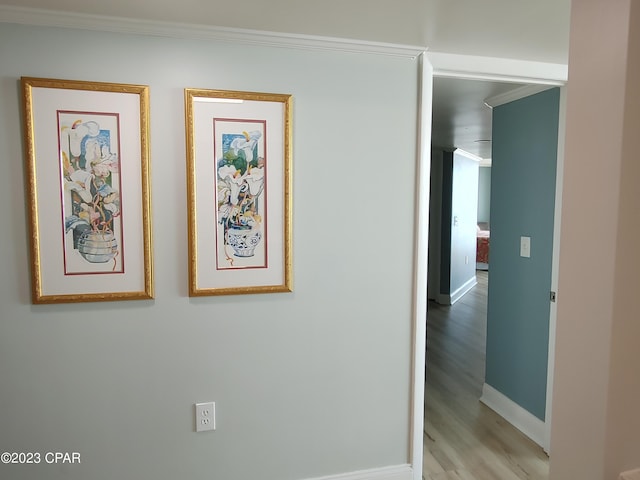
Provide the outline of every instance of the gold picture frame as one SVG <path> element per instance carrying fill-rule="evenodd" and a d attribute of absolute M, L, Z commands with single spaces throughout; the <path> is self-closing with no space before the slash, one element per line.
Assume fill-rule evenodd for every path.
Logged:
<path fill-rule="evenodd" d="M 21 80 L 24 122 L 27 203 L 30 233 L 32 300 L 34 304 L 153 299 L 152 245 L 149 177 L 149 86 L 24 77 Z"/>
<path fill-rule="evenodd" d="M 292 131 L 292 95 L 280 94 L 187 88 L 185 92 L 189 257 L 189 296 L 196 296 L 288 292 L 292 291 Z"/>

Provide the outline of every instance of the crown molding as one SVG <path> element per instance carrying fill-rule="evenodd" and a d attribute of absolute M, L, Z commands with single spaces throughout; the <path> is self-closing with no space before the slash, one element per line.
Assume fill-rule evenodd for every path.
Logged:
<path fill-rule="evenodd" d="M 425 51 L 426 47 L 375 42 L 329 37 L 294 34 L 180 23 L 155 21 L 111 16 L 96 15 L 12 6 L 0 5 L 0 23 L 4 23 L 77 29 L 176 38 L 208 40 L 266 46 L 352 53 L 360 53 L 410 58 L 415 59 Z"/>
<path fill-rule="evenodd" d="M 476 162 L 480 163 L 483 159 L 482 157 L 476 155 L 459 148 L 454 148 L 454 153 L 467 158 Z"/>
<path fill-rule="evenodd" d="M 526 85 L 504 93 L 490 97 L 484 100 L 485 105 L 492 108 L 508 103 L 548 90 L 555 87 L 552 85 Z"/>

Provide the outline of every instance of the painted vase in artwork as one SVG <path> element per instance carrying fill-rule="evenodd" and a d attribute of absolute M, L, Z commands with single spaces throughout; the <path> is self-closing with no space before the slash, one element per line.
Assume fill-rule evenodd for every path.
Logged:
<path fill-rule="evenodd" d="M 96 231 L 86 231 L 78 240 L 78 250 L 82 257 L 92 263 L 105 263 L 113 259 L 116 255 L 118 251 L 117 244 L 114 234 L 110 231 L 106 232 Z"/>
<path fill-rule="evenodd" d="M 241 257 L 253 257 L 255 249 L 260 242 L 262 237 L 260 230 L 256 229 L 243 229 L 230 227 L 227 232 L 227 237 L 228 245 L 232 247 L 236 256 Z"/>

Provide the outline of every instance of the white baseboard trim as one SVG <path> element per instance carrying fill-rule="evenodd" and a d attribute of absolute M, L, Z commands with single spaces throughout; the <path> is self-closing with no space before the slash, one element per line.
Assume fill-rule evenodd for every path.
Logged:
<path fill-rule="evenodd" d="M 465 295 L 468 292 L 477 284 L 477 280 L 475 275 L 466 282 L 459 288 L 451 294 L 450 303 L 452 305 Z"/>
<path fill-rule="evenodd" d="M 314 478 L 305 480 L 413 480 L 413 470 L 411 466 L 407 464 L 405 465 L 401 465 L 377 468 L 373 469 L 356 471 L 352 472 Z"/>
<path fill-rule="evenodd" d="M 443 294 L 441 293 L 437 295 L 436 302 L 442 305 L 452 305 L 465 295 L 469 291 L 477 284 L 477 280 L 475 275 L 470 279 L 463 285 L 451 294 Z"/>
<path fill-rule="evenodd" d="M 541 447 L 545 448 L 546 427 L 544 422 L 517 404 L 497 390 L 489 385 L 485 383 L 483 387 L 482 395 L 480 401 L 497 413 Z"/>

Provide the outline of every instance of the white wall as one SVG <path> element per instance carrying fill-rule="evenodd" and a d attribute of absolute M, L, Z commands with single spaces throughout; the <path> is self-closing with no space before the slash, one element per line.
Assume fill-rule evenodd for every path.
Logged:
<path fill-rule="evenodd" d="M 433 300 L 437 300 L 440 295 L 441 238 L 442 234 L 442 181 L 443 159 L 443 149 L 438 147 L 431 147 L 431 153 L 429 219 L 429 238 L 428 261 L 428 299 Z"/>
<path fill-rule="evenodd" d="M 640 259 L 637 241 L 640 234 L 640 219 L 637 214 L 640 194 L 637 184 L 640 173 L 637 152 L 637 137 L 640 126 L 640 65 L 638 53 L 640 42 L 640 5 L 631 1 L 587 0 L 573 3 L 569 71 L 558 304 L 550 475 L 550 479 L 615 480 L 620 472 L 640 466 L 640 409 L 640 379 L 638 375 L 640 326 L 637 311 L 637 298 L 640 285 L 637 271 Z"/>
<path fill-rule="evenodd" d="M 620 188 L 620 228 L 617 240 L 616 277 L 613 314 L 611 372 L 609 388 L 611 392 L 607 408 L 607 448 L 605 456 L 605 477 L 615 477 L 620 471 L 640 468 L 640 410 L 637 405 L 640 394 L 640 376 L 637 369 L 640 364 L 640 327 L 637 298 L 640 287 L 638 268 L 640 264 L 640 252 L 637 245 L 640 234 L 640 216 L 638 210 L 640 195 L 638 184 L 640 177 L 640 165 L 637 152 L 640 127 L 640 3 L 630 2 L 630 22 L 628 48 Z"/>
<path fill-rule="evenodd" d="M 478 194 L 478 222 L 490 223 L 490 204 L 491 182 L 491 166 L 485 167 L 481 166 L 479 169 Z"/>
<path fill-rule="evenodd" d="M 0 31 L 0 152 L 4 167 L 0 180 L 0 258 L 0 451 L 79 451 L 83 463 L 67 466 L 0 466 L 0 476 L 8 478 L 88 479 L 297 479 L 408 462 L 410 370 L 418 60 L 368 55 L 345 54 L 1 24 Z M 18 80 L 21 75 L 150 85 L 152 198 L 156 299 L 152 301 L 31 306 L 28 246 L 24 186 L 22 130 Z M 183 88 L 189 87 L 292 93 L 294 97 L 294 292 L 290 294 L 197 298 L 187 297 L 187 232 Z M 211 434 L 193 433 L 193 402 L 217 401 L 218 429 Z"/>
<path fill-rule="evenodd" d="M 452 296 L 456 291 L 475 284 L 476 262 L 475 264 L 476 248 L 478 189 L 479 164 L 477 160 L 469 157 L 466 153 L 460 150 L 454 150 L 453 156 L 452 202 L 451 237 L 450 276 L 451 274 L 450 292 Z"/>

